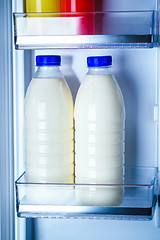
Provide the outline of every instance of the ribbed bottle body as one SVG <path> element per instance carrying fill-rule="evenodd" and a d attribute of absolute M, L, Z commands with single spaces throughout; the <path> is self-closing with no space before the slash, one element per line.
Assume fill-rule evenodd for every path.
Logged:
<path fill-rule="evenodd" d="M 63 78 L 52 77 L 37 77 L 32 79 L 27 91 L 25 102 L 25 147 L 26 173 L 27 181 L 32 182 L 57 183 L 73 183 L 74 178 L 73 137 L 73 103 L 71 93 L 66 82 Z"/>
<path fill-rule="evenodd" d="M 122 94 L 118 85 L 112 74 L 106 74 L 105 70 L 99 74 L 97 69 L 93 71 L 85 76 L 77 95 L 75 106 L 75 183 L 98 184 L 122 184 L 123 182 L 124 169 L 125 133 L 125 109 Z M 77 197 L 80 204 L 95 205 L 117 205 L 122 201 L 123 195 L 123 190 L 116 187 L 105 188 L 108 190 L 97 188 L 89 188 L 84 192 L 77 190 Z"/>

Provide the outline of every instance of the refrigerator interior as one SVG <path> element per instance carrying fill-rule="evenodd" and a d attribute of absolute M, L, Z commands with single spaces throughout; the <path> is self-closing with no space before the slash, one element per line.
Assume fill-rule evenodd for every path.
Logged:
<path fill-rule="evenodd" d="M 32 68 L 30 71 L 31 75 L 25 76 L 25 90 L 26 90 L 34 72 L 35 72 L 35 56 L 42 54 L 54 54 L 52 55 L 60 54 L 62 58 L 61 70 L 71 90 L 74 101 L 76 96 L 76 95 L 81 82 L 82 82 L 88 70 L 86 64 L 86 60 L 88 56 L 102 55 L 111 55 L 113 58 L 113 64 L 112 71 L 121 89 L 124 99 L 126 111 L 125 138 L 125 164 L 131 166 L 157 167 L 158 162 L 157 155 L 157 116 L 156 116 L 158 101 L 157 89 L 158 85 L 157 78 L 157 48 L 152 49 L 131 49 L 127 50 L 123 49 L 91 50 L 69 50 L 43 50 L 32 52 L 30 57 L 32 64 Z M 27 65 L 28 61 L 28 55 L 24 65 L 28 67 Z M 25 73 L 29 72 L 26 68 Z"/>
<path fill-rule="evenodd" d="M 74 101 L 78 89 L 87 71 L 86 62 L 87 56 L 100 55 L 112 55 L 113 59 L 113 66 L 112 71 L 121 89 L 124 99 L 126 109 L 125 146 L 125 160 L 126 166 L 143 167 L 160 167 L 159 156 L 159 131 L 158 133 L 159 120 L 159 48 L 136 48 L 125 49 L 127 48 L 105 49 L 71 49 L 30 50 L 20 51 L 14 50 L 14 83 L 13 87 L 14 91 L 14 148 L 15 170 L 15 180 L 22 174 L 25 169 L 24 152 L 24 120 L 23 115 L 24 97 L 29 83 L 35 71 L 35 56 L 39 54 L 57 54 L 62 56 L 62 63 L 61 70 L 71 90 Z M 153 220 L 148 222 L 138 222 L 109 220 L 71 219 L 28 219 L 25 224 L 25 220 L 15 217 L 16 227 L 16 233 L 20 240 L 26 235 L 28 239 L 34 238 L 39 240 L 44 239 L 48 240 L 52 238 L 63 239 L 81 238 L 86 239 L 90 238 L 95 239 L 99 237 L 105 240 L 107 235 L 111 239 L 117 239 L 117 235 L 124 239 L 130 238 L 131 239 L 140 238 L 151 239 L 151 235 L 156 240 L 160 233 L 159 224 L 160 226 L 159 211 L 157 207 Z M 133 11 L 153 10 L 157 9 L 157 1 L 124 1 L 100 1 L 97 7 L 98 10 L 124 11 L 128 10 Z M 14 12 L 22 11 L 22 1 L 15 1 Z"/>
<path fill-rule="evenodd" d="M 113 66 L 112 71 L 121 89 L 124 99 L 126 110 L 126 126 L 125 155 L 125 164 L 129 166 L 158 166 L 158 128 L 156 116 L 158 101 L 158 93 L 157 58 L 158 50 L 155 48 L 151 49 L 123 49 L 89 50 L 72 50 L 72 56 L 70 50 L 63 50 L 35 51 L 32 59 L 36 59 L 34 55 L 43 54 L 60 54 L 62 57 L 62 65 L 61 69 L 69 85 L 73 95 L 74 100 L 75 99 L 76 93 L 87 71 L 86 64 L 86 60 L 87 56 L 96 55 L 112 55 L 113 59 Z M 123 232 L 123 238 L 126 239 L 129 237 L 134 240 L 137 236 L 134 234 L 130 236 L 128 228 L 135 229 L 139 233 L 144 235 L 143 227 L 150 223 L 142 223 L 133 222 L 131 226 L 131 222 L 115 222 L 114 220 L 106 222 L 97 220 L 48 220 L 36 219 L 35 226 L 36 239 L 50 239 L 51 236 L 58 237 L 61 239 L 65 238 L 69 239 L 71 235 L 75 237 L 87 239 L 88 238 L 96 239 L 101 235 L 101 239 L 105 239 L 107 233 L 110 239 L 116 239 L 117 234 L 113 234 L 113 230 L 115 227 L 122 236 L 121 228 L 128 226 L 127 231 Z M 145 233 L 145 238 L 149 239 L 152 235 L 151 225 L 155 227 L 154 219 Z M 154 232 L 155 239 L 158 239 L 159 229 L 155 229 L 158 232 Z M 61 233 L 60 228 L 64 226 L 64 229 Z M 68 226 L 73 225 L 73 229 Z M 87 227 L 87 234 L 85 230 Z"/>

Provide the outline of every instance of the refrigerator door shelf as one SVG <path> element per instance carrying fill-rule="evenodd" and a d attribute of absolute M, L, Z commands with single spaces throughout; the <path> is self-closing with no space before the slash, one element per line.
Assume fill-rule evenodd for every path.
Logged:
<path fill-rule="evenodd" d="M 151 48 L 157 45 L 158 27 L 158 13 L 155 11 L 119 12 L 102 12 L 68 13 L 44 13 L 14 13 L 14 27 L 15 49 L 48 49 L 52 48 L 67 49 L 67 48 L 92 49 L 119 48 Z"/>
<path fill-rule="evenodd" d="M 25 181 L 25 173 L 22 174 L 16 182 L 17 213 L 18 217 L 29 218 L 27 217 L 36 218 L 40 217 L 57 218 L 73 218 L 101 219 L 115 219 L 138 220 L 150 220 L 153 218 L 155 206 L 157 201 L 157 168 L 126 167 L 125 170 L 124 179 L 119 180 L 119 184 L 72 184 L 36 183 L 30 183 Z"/>

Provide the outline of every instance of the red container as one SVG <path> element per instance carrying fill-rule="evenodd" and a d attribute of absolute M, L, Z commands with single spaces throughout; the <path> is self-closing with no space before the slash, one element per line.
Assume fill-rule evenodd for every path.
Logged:
<path fill-rule="evenodd" d="M 95 10 L 95 0 L 61 0 L 61 12 L 94 12 Z"/>
<path fill-rule="evenodd" d="M 95 34 L 95 13 L 94 15 L 95 9 L 95 0 L 61 0 L 61 12 L 67 12 L 68 14 L 64 14 L 63 16 L 68 17 L 77 17 L 79 18 L 78 23 L 79 21 L 77 34 L 82 35 L 91 35 Z M 73 13 L 71 14 L 68 13 Z"/>

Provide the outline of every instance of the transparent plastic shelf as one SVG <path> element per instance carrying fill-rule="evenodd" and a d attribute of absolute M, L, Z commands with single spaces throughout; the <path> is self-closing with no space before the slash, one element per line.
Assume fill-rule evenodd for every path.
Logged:
<path fill-rule="evenodd" d="M 17 213 L 18 217 L 22 217 L 26 218 L 30 217 L 34 218 L 38 217 L 59 218 L 70 218 L 107 219 L 115 219 L 138 220 L 150 220 L 153 218 L 155 205 L 157 200 L 157 173 L 156 168 L 140 168 L 130 167 L 125 169 L 124 184 L 70 184 L 36 183 L 29 183 L 25 181 L 25 172 L 20 176 L 16 182 L 16 193 Z"/>
<path fill-rule="evenodd" d="M 153 11 L 145 11 L 141 12 L 108 12 L 62 13 L 14 13 L 14 27 L 15 49 L 48 49 L 53 48 L 60 49 L 75 48 L 88 49 L 123 48 L 123 47 L 130 48 L 152 48 L 157 44 L 158 22 L 157 12 Z"/>

